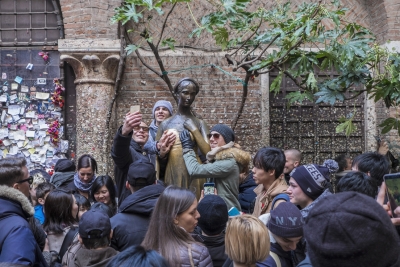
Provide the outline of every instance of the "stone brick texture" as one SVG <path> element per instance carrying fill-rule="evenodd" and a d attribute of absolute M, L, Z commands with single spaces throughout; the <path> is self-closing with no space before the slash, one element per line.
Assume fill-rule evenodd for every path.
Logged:
<path fill-rule="evenodd" d="M 201 84 L 201 90 L 194 104 L 194 110 L 207 121 L 210 126 L 219 122 L 230 124 L 235 116 L 240 103 L 242 86 L 236 81 L 218 70 L 208 67 L 177 73 L 171 73 L 170 77 L 173 83 L 186 76 L 194 77 Z M 213 63 L 223 67 L 226 71 L 231 71 L 226 62 L 220 54 L 212 55 L 219 50 L 210 36 L 203 35 L 201 39 L 193 38 L 188 38 L 189 33 L 195 28 L 196 24 L 186 3 L 179 3 L 173 12 L 168 23 L 163 38 L 171 37 L 177 40 L 177 46 L 192 48 L 196 53 L 183 56 L 178 53 L 168 52 L 162 57 L 168 71 L 186 68 L 190 66 Z M 71 38 L 86 39 L 97 38 L 116 39 L 118 34 L 117 26 L 110 23 L 115 7 L 121 4 L 121 0 L 60 0 L 64 20 L 65 38 Z M 130 105 L 140 104 L 146 121 L 150 123 L 152 106 L 158 99 L 168 99 L 173 103 L 173 99 L 164 82 L 156 75 L 143 66 L 134 55 L 130 55 L 128 59 L 121 91 L 116 104 L 117 125 L 121 123 Z M 389 40 L 400 41 L 400 23 L 399 18 L 400 0 L 341 0 L 342 4 L 349 9 L 346 16 L 346 21 L 354 21 L 369 28 L 377 37 L 377 41 L 382 44 Z M 261 132 L 261 103 L 260 82 L 259 78 L 249 85 L 249 94 L 244 113 L 237 126 L 237 133 L 239 141 L 245 149 L 254 153 L 258 148 L 266 144 L 262 144 L 260 140 Z M 201 17 L 213 8 L 208 1 L 202 0 L 189 3 L 196 21 L 200 21 Z M 151 24 L 153 33 L 159 32 L 168 9 L 163 16 L 159 17 L 154 13 Z M 379 102 L 376 106 L 377 124 L 391 113 Z M 262 6 L 269 8 L 276 2 L 257 0 L 252 3 L 252 9 Z M 145 61 L 157 68 L 156 60 L 151 56 L 145 56 Z M 291 0 L 294 6 L 301 4 L 303 0 Z M 135 42 L 139 41 L 138 35 L 132 35 L 131 39 Z M 140 24 L 135 26 L 139 33 L 141 29 Z M 242 73 L 233 73 L 239 77 L 244 77 Z M 393 141 L 398 142 L 393 133 Z M 156 33 L 154 42 L 159 39 Z M 117 129 L 115 124 L 113 130 Z M 317 0 L 308 0 L 313 2 Z"/>

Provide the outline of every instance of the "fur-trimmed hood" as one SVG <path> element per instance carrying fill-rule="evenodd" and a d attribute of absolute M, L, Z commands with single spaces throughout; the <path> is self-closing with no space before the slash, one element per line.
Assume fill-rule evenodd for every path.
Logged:
<path fill-rule="evenodd" d="M 230 158 L 234 158 L 236 161 L 240 166 L 241 172 L 244 167 L 248 168 L 248 167 L 250 163 L 251 157 L 249 153 L 234 146 L 236 145 L 232 142 L 229 143 L 221 147 L 217 147 L 212 150 L 207 154 L 207 158 L 209 161 L 218 160 L 222 160 Z"/>
<path fill-rule="evenodd" d="M 34 215 L 34 208 L 28 199 L 23 193 L 18 190 L 8 186 L 0 186 L 0 197 L 9 199 L 20 204 L 22 208 L 22 210 L 28 217 Z M 0 214 L 4 214 L 6 213 L 8 214 L 16 212 L 13 207 L 9 207 L 4 205 L 0 205 Z"/>

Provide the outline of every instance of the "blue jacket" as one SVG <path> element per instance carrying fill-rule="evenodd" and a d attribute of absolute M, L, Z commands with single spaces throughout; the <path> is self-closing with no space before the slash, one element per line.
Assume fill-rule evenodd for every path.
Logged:
<path fill-rule="evenodd" d="M 27 197 L 17 190 L 7 186 L 0 186 L 0 262 L 5 262 L 31 266 L 46 267 L 48 266 L 43 257 L 40 249 L 34 237 L 27 219 L 34 215 L 34 210 Z"/>
<path fill-rule="evenodd" d="M 239 186 L 239 202 L 241 206 L 242 211 L 246 213 L 253 213 L 250 210 L 251 203 L 255 200 L 256 196 L 255 192 L 253 191 L 257 186 L 253 179 L 253 173 L 250 173 L 246 178 Z"/>

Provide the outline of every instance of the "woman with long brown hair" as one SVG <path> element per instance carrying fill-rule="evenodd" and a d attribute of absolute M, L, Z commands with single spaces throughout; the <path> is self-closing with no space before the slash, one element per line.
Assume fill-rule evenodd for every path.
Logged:
<path fill-rule="evenodd" d="M 189 190 L 175 186 L 168 186 L 160 196 L 153 211 L 148 230 L 142 244 L 145 249 L 153 249 L 157 251 L 166 259 L 171 266 L 213 267 L 212 261 L 207 248 L 199 242 L 195 240 L 196 236 L 192 236 L 191 234 L 197 225 L 197 221 L 200 216 L 197 210 L 197 200 L 194 194 Z"/>

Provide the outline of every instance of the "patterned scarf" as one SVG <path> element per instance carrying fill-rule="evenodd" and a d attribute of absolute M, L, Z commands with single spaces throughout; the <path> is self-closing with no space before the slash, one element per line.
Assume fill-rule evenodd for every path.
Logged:
<path fill-rule="evenodd" d="M 92 181 L 88 183 L 83 183 L 80 179 L 77 171 L 74 175 L 74 184 L 79 191 L 85 192 L 85 193 L 90 191 L 93 184 L 96 178 L 96 175 L 94 175 Z"/>

